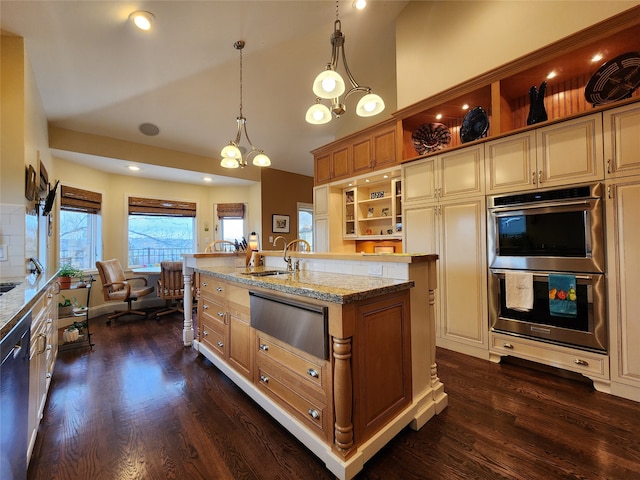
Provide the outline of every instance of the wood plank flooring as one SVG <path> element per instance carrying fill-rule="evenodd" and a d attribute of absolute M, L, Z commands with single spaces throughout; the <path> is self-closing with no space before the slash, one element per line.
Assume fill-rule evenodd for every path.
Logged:
<path fill-rule="evenodd" d="M 92 320 L 95 346 L 92 352 L 86 349 L 60 352 L 54 373 L 51 390 L 29 468 L 28 479 L 89 479 L 93 480 L 150 479 L 334 479 L 319 460 L 204 358 L 182 344 L 182 322 L 179 315 L 170 315 L 159 320 L 124 319 L 107 328 L 103 319 Z M 357 479 L 545 479 L 640 479 L 640 404 L 594 391 L 588 383 L 531 368 L 531 364 L 511 362 L 498 365 L 445 350 L 438 349 L 439 374 L 449 395 L 449 406 L 417 433 L 407 428 L 365 465 Z"/>

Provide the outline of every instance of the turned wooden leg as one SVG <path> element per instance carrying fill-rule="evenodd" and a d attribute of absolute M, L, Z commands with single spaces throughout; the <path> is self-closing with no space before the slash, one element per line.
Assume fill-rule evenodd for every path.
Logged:
<path fill-rule="evenodd" d="M 350 454 L 354 444 L 353 430 L 352 403 L 353 394 L 351 361 L 352 355 L 352 338 L 339 338 L 333 337 L 334 377 L 334 398 L 335 420 L 334 433 L 335 437 L 334 444 L 338 453 L 345 458 Z"/>

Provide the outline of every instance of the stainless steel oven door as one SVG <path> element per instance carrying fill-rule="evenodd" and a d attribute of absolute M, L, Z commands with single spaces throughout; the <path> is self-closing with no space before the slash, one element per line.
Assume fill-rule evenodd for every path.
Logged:
<path fill-rule="evenodd" d="M 523 311 L 506 308 L 505 293 L 505 270 L 490 269 L 489 286 L 490 297 L 489 302 L 491 331 L 498 331 L 577 348 L 600 352 L 608 351 L 608 336 L 607 332 L 605 280 L 603 274 L 570 273 L 576 276 L 577 300 L 577 313 L 575 319 L 550 315 L 549 300 L 548 272 L 532 271 L 533 277 L 534 299 L 533 310 Z"/>
<path fill-rule="evenodd" d="M 604 273 L 604 240 L 602 202 L 600 198 L 585 199 L 556 202 L 532 203 L 513 206 L 489 208 L 488 213 L 488 245 L 489 267 L 500 268 L 528 270 L 593 272 Z"/>

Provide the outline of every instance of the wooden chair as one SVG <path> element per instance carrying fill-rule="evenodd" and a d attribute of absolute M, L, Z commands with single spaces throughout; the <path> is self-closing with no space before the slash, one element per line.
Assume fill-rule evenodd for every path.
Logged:
<path fill-rule="evenodd" d="M 224 252 L 228 252 L 232 253 L 237 251 L 234 243 L 229 241 L 222 240 L 218 240 L 210 243 L 205 249 L 205 253 Z"/>
<path fill-rule="evenodd" d="M 143 311 L 137 310 L 133 310 L 131 306 L 132 302 L 153 292 L 155 287 L 147 285 L 147 279 L 144 277 L 131 277 L 127 278 L 121 265 L 117 258 L 105 261 L 97 261 L 96 266 L 100 275 L 103 288 L 103 294 L 105 301 L 113 301 L 117 300 L 127 302 L 128 310 L 116 311 L 108 317 L 106 324 L 110 325 L 112 319 L 125 315 L 139 315 L 146 318 L 147 314 Z M 140 281 L 144 284 L 140 286 L 132 285 L 131 281 Z"/>
<path fill-rule="evenodd" d="M 183 263 L 175 261 L 164 261 L 160 263 L 161 269 L 161 273 L 157 283 L 157 295 L 161 298 L 165 300 L 167 308 L 156 313 L 156 318 L 176 312 L 183 312 L 184 287 L 183 268 Z"/>

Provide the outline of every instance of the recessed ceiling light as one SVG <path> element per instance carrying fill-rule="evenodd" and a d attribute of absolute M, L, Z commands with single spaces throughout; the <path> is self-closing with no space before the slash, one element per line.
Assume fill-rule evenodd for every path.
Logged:
<path fill-rule="evenodd" d="M 593 63 L 601 61 L 604 57 L 605 56 L 601 53 L 597 53 L 591 58 L 591 62 Z"/>
<path fill-rule="evenodd" d="M 442 119 L 443 115 L 440 113 L 438 114 L 434 117 L 438 120 Z"/>
<path fill-rule="evenodd" d="M 203 177 L 203 181 L 207 182 L 211 182 L 212 180 L 212 178 L 210 177 Z"/>
<path fill-rule="evenodd" d="M 462 107 L 463 110 L 468 110 L 469 108 L 469 104 L 464 104 Z"/>
<path fill-rule="evenodd" d="M 137 171 L 141 169 L 139 167 L 134 165 L 130 165 L 129 167 L 128 165 L 128 169 L 133 171 Z"/>
<path fill-rule="evenodd" d="M 367 3 L 366 0 L 354 0 L 353 5 L 353 7 L 359 10 L 361 10 L 365 8 Z"/>
<path fill-rule="evenodd" d="M 365 183 L 369 183 L 370 181 L 371 180 L 367 179 L 366 178 Z"/>
<path fill-rule="evenodd" d="M 128 16 L 133 22 L 139 30 L 147 31 L 151 29 L 151 26 L 155 18 L 153 14 L 149 12 L 145 11 L 135 11 Z"/>
<path fill-rule="evenodd" d="M 546 79 L 551 79 L 556 77 L 557 76 L 557 72 L 554 70 L 547 74 Z"/>

